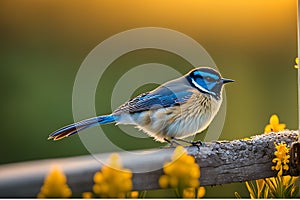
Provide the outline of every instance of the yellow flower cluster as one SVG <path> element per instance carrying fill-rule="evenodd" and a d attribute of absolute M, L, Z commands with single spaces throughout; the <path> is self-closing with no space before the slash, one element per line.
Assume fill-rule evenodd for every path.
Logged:
<path fill-rule="evenodd" d="M 66 177 L 60 169 L 56 166 L 53 166 L 49 174 L 45 179 L 43 186 L 42 185 L 41 190 L 37 197 L 40 198 L 66 198 L 70 197 L 72 193 L 70 189 L 67 184 L 67 180 Z"/>
<path fill-rule="evenodd" d="M 294 65 L 294 68 L 298 69 L 299 68 L 298 65 L 299 60 L 298 57 L 295 59 L 296 65 Z"/>
<path fill-rule="evenodd" d="M 90 199 L 94 197 L 93 196 L 92 192 L 83 192 L 82 194 L 82 198 L 86 199 Z"/>
<path fill-rule="evenodd" d="M 287 163 L 289 163 L 289 159 L 290 157 L 289 153 L 289 149 L 285 143 L 281 143 L 279 144 L 273 143 L 275 144 L 276 152 L 275 150 L 274 155 L 277 157 L 272 160 L 273 163 L 276 163 L 276 166 L 272 166 L 272 170 L 277 170 L 278 172 L 278 176 L 282 176 L 283 172 L 283 170 L 288 170 L 289 168 L 289 167 Z"/>
<path fill-rule="evenodd" d="M 187 153 L 183 147 L 182 146 L 178 146 L 174 151 L 172 158 L 172 161 L 170 162 L 165 163 L 163 167 L 164 175 L 161 176 L 159 180 L 159 184 L 161 188 L 166 188 L 170 186 L 170 187 L 175 188 L 179 188 L 180 191 L 182 191 L 182 196 L 184 193 L 184 189 L 189 189 L 185 191 L 187 195 L 190 191 L 189 187 L 193 189 L 198 187 L 199 185 L 200 171 L 199 167 L 195 162 L 195 161 L 194 157 L 187 155 Z"/>
<path fill-rule="evenodd" d="M 94 176 L 94 180 L 95 184 L 94 183 L 93 189 L 94 193 L 102 197 L 117 198 L 125 198 L 127 192 L 131 191 L 132 187 L 132 183 L 131 179 L 132 175 L 131 171 L 129 169 L 125 169 L 123 168 L 121 163 L 120 163 L 118 154 L 112 154 L 109 159 L 109 163 L 108 166 L 103 166 L 101 171 L 97 172 Z"/>
<path fill-rule="evenodd" d="M 204 197 L 206 191 L 204 187 L 199 187 L 198 189 L 192 188 L 187 188 L 183 190 L 183 198 L 200 198 Z"/>
<path fill-rule="evenodd" d="M 269 122 L 271 123 L 267 125 L 266 124 L 265 131 L 263 132 L 267 133 L 272 132 L 278 132 L 284 130 L 286 126 L 285 124 L 281 124 L 279 123 L 279 119 L 277 115 L 273 114 L 275 115 L 272 115 Z"/>

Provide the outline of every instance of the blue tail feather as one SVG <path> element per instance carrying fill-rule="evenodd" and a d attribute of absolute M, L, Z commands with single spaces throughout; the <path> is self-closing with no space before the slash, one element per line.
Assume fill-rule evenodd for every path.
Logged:
<path fill-rule="evenodd" d="M 111 123 L 115 122 L 116 118 L 115 116 L 111 115 L 103 115 L 105 116 L 100 116 L 84 120 L 75 123 L 64 127 L 56 131 L 49 135 L 48 139 L 58 140 L 69 136 L 77 133 L 85 129 L 95 126 L 99 124 L 104 124 Z"/>

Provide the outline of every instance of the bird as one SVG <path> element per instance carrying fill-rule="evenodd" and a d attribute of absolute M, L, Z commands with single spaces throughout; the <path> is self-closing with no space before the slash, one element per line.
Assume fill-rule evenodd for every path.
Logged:
<path fill-rule="evenodd" d="M 184 138 L 195 135 L 204 131 L 209 125 L 217 114 L 222 102 L 222 94 L 223 86 L 228 83 L 234 82 L 234 80 L 223 78 L 219 72 L 211 67 L 204 66 L 193 69 L 183 76 L 165 83 L 159 86 L 155 89 L 151 91 L 143 93 L 132 99 L 126 102 L 120 106 L 110 114 L 97 116 L 77 122 L 59 129 L 49 135 L 48 140 L 58 140 L 75 134 L 88 128 L 99 125 L 112 123 L 119 124 L 127 124 L 134 125 L 139 129 L 146 133 L 156 141 L 161 142 L 178 143 L 178 141 L 183 141 L 188 142 Z M 196 144 L 192 142 L 191 144 Z"/>

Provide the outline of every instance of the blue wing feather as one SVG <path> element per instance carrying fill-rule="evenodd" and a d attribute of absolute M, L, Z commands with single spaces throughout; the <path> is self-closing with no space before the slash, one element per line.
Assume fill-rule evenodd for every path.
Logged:
<path fill-rule="evenodd" d="M 148 110 L 153 109 L 164 107 L 169 107 L 177 105 L 184 103 L 190 98 L 193 93 L 190 91 L 185 91 L 175 92 L 167 88 L 167 87 L 162 86 L 156 90 L 146 93 L 144 93 L 134 98 L 122 105 L 114 111 L 114 114 L 118 114 L 120 113 L 127 112 L 131 113 L 140 112 Z"/>

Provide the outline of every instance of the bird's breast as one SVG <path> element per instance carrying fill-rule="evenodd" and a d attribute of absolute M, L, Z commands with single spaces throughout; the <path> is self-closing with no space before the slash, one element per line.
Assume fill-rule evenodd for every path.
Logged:
<path fill-rule="evenodd" d="M 207 128 L 216 114 L 219 109 L 221 102 L 214 99 L 208 96 L 201 94 L 196 94 L 191 97 L 188 102 L 180 106 L 180 109 L 176 112 L 178 112 L 175 117 L 174 123 L 170 124 L 168 131 L 168 135 L 172 135 L 173 137 L 187 137 L 195 134 L 202 131 Z M 173 136 L 174 133 L 176 133 L 176 136 Z"/>

